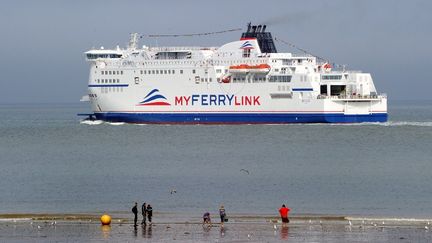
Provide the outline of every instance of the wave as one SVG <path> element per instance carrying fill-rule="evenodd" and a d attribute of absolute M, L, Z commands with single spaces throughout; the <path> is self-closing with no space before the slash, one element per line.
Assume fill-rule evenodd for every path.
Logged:
<path fill-rule="evenodd" d="M 81 124 L 92 125 L 99 125 L 104 123 L 104 121 L 100 120 L 81 120 L 80 122 Z"/>
<path fill-rule="evenodd" d="M 389 122 L 388 122 L 378 125 L 389 126 L 413 126 L 428 127 L 432 127 L 432 121 L 425 122 L 407 121 L 393 121 Z"/>
<path fill-rule="evenodd" d="M 128 124 L 124 122 L 107 122 L 105 123 L 111 125 L 116 126 Z"/>
<path fill-rule="evenodd" d="M 128 124 L 124 122 L 108 122 L 101 120 L 81 120 L 80 122 L 81 124 L 90 125 L 97 125 L 106 124 L 116 126 Z"/>
<path fill-rule="evenodd" d="M 385 122 L 381 123 L 380 122 L 362 123 L 358 123 L 338 124 L 330 124 L 328 125 L 333 125 L 352 126 L 379 126 L 392 127 L 407 126 L 426 127 L 432 127 L 432 121 L 421 122 L 417 121 L 387 121 L 389 122 Z"/>

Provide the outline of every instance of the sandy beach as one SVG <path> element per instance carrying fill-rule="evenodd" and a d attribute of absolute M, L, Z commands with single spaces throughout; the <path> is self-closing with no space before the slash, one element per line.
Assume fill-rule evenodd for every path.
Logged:
<path fill-rule="evenodd" d="M 277 242 L 281 241 L 298 242 L 432 242 L 432 236 L 428 219 L 412 219 L 348 217 L 320 215 L 309 215 L 293 216 L 289 225 L 283 227 L 277 217 L 270 215 L 230 215 L 228 224 L 221 228 L 217 218 L 213 217 L 214 224 L 210 227 L 202 227 L 200 217 L 187 217 L 183 215 L 168 213 L 156 213 L 153 225 L 133 227 L 132 217 L 127 218 L 125 213 L 114 212 L 111 226 L 101 226 L 99 220 L 100 214 L 6 214 L 0 215 L 0 242 L 90 242 L 137 242 L 141 241 L 162 242 L 172 241 L 185 242 Z"/>

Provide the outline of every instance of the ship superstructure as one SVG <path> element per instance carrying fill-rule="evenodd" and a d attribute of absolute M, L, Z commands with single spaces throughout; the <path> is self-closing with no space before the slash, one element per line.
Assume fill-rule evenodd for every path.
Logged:
<path fill-rule="evenodd" d="M 289 53 L 278 53 L 271 34 L 266 31 L 266 26 L 253 26 L 249 24 L 241 39 L 218 47 L 138 47 L 138 34 L 132 34 L 127 49 L 94 49 L 85 53 L 90 65 L 90 72 L 88 88 L 90 101 L 96 119 L 114 122 L 151 123 L 232 124 L 275 123 L 314 123 L 383 122 L 387 121 L 387 98 L 385 94 L 378 94 L 370 74 L 357 71 L 333 70 L 330 64 L 307 54 L 297 55 Z"/>

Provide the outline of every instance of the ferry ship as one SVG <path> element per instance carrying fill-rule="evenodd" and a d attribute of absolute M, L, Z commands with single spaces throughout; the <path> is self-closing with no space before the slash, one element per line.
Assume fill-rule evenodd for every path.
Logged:
<path fill-rule="evenodd" d="M 249 24 L 239 41 L 230 42 L 219 47 L 152 47 L 146 46 L 138 47 L 139 34 L 132 34 L 127 48 L 122 49 L 118 46 L 113 49 L 93 49 L 84 53 L 90 65 L 90 71 L 88 87 L 88 97 L 96 119 L 111 122 L 175 124 L 247 124 L 314 123 L 338 123 L 387 122 L 387 98 L 385 94 L 378 93 L 370 74 L 359 71 L 337 70 L 329 63 L 309 54 L 278 53 L 271 33 L 266 31 L 266 25 L 253 25 Z"/>

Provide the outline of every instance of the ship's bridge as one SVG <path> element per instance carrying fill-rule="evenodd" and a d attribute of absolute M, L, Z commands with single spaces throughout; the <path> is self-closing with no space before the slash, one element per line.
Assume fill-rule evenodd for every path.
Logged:
<path fill-rule="evenodd" d="M 107 50 L 102 49 L 98 50 L 92 50 L 85 52 L 87 60 L 89 61 L 103 58 L 104 59 L 111 59 L 120 58 L 124 55 L 123 54 L 121 51 L 117 50 Z"/>

